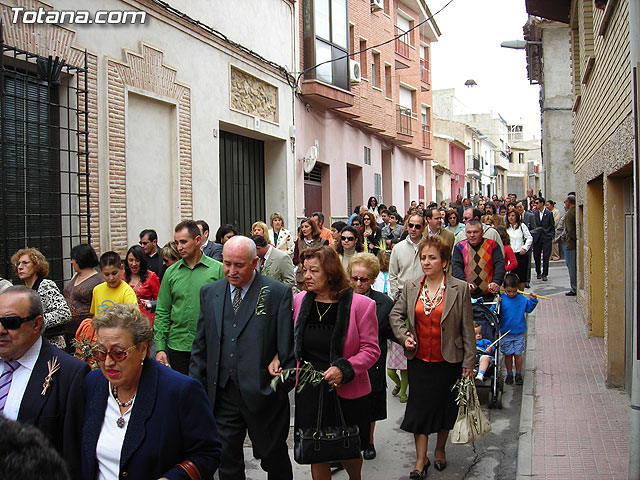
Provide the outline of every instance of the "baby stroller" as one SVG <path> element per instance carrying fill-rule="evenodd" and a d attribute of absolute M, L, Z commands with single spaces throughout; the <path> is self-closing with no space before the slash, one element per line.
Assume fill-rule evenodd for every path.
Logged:
<path fill-rule="evenodd" d="M 490 389 L 488 407 L 492 408 L 496 407 L 502 409 L 503 379 L 500 358 L 499 342 L 494 345 L 492 350 L 489 354 L 493 359 L 492 363 L 485 374 L 483 381 L 476 380 L 476 389 Z M 500 305 L 496 302 L 483 302 L 481 298 L 473 304 L 473 320 L 481 326 L 483 338 L 490 340 L 492 343 L 500 337 L 498 309 Z"/>

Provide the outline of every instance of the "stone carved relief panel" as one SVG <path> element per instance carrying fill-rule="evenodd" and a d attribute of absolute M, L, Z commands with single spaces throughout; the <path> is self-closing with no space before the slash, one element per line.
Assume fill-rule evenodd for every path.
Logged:
<path fill-rule="evenodd" d="M 279 119 L 278 104 L 278 88 L 232 66 L 231 69 L 231 86 L 230 90 L 231 94 L 231 108 L 274 123 L 278 123 Z"/>

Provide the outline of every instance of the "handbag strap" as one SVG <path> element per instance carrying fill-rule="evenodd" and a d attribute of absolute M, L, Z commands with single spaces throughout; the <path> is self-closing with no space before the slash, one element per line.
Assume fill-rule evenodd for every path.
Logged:
<path fill-rule="evenodd" d="M 183 469 L 187 474 L 191 480 L 202 480 L 201 475 L 196 465 L 192 461 L 186 460 L 176 465 Z"/>
<path fill-rule="evenodd" d="M 321 423 L 324 404 L 324 386 L 320 385 L 321 390 L 320 391 L 318 411 L 316 426 L 316 430 L 319 431 L 321 427 Z M 336 410 L 338 414 L 338 421 L 341 422 L 341 426 L 346 428 L 346 421 L 338 398 L 337 391 L 334 390 L 335 395 L 334 397 L 336 405 Z"/>

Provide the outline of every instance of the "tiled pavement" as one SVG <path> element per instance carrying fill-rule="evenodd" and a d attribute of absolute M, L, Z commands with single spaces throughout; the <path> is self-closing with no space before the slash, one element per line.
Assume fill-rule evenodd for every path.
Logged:
<path fill-rule="evenodd" d="M 552 296 L 552 301 L 541 301 L 536 311 L 535 326 L 535 374 L 533 422 L 533 477 L 541 479 L 626 479 L 628 470 L 630 425 L 629 414 L 630 399 L 625 392 L 605 388 L 605 352 L 603 338 L 588 338 L 582 315 L 574 297 L 566 297 L 562 294 Z"/>

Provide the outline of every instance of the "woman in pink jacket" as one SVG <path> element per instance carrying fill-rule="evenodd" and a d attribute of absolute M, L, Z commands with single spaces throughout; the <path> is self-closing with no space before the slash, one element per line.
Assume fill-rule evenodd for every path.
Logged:
<path fill-rule="evenodd" d="M 368 369 L 373 366 L 380 354 L 378 342 L 378 327 L 375 302 L 368 297 L 356 294 L 351 289 L 337 254 L 332 248 L 318 247 L 305 250 L 300 254 L 300 264 L 303 270 L 305 291 L 298 294 L 294 301 L 294 348 L 297 362 L 307 361 L 323 373 L 324 381 L 316 388 L 308 387 L 296 394 L 296 406 L 295 419 L 296 429 L 315 426 L 317 418 L 320 389 L 324 389 L 323 425 L 336 424 L 336 409 L 332 389 L 336 391 L 347 425 L 358 425 L 362 445 L 369 445 L 370 420 L 366 395 L 371 392 L 368 374 Z M 331 479 L 330 463 L 311 464 L 312 479 L 317 480 Z M 343 465 L 352 480 L 360 480 L 363 459 L 342 461 Z"/>

